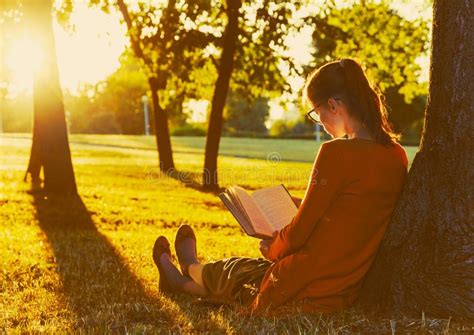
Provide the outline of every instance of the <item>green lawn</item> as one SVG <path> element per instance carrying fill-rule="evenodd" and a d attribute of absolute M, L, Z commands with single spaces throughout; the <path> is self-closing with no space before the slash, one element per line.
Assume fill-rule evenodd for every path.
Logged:
<path fill-rule="evenodd" d="M 238 309 L 200 305 L 192 298 L 180 295 L 162 295 L 157 288 L 158 274 L 151 258 L 151 250 L 156 236 L 166 235 L 172 243 L 175 229 L 184 222 L 196 228 L 200 260 L 204 262 L 234 255 L 259 256 L 257 240 L 245 236 L 215 194 L 202 192 L 187 185 L 193 178 L 198 180 L 203 161 L 204 138 L 173 138 L 176 165 L 181 181 L 161 174 L 157 170 L 157 155 L 152 137 L 122 136 L 74 135 L 70 138 L 75 173 L 81 199 L 45 197 L 39 193 L 28 192 L 29 188 L 22 180 L 27 164 L 31 142 L 28 135 L 1 135 L 0 214 L 0 276 L 2 285 L 0 292 L 0 333 L 18 332 L 155 333 L 347 333 L 360 332 L 390 333 L 390 321 L 362 313 L 355 308 L 327 317 L 300 314 L 279 319 L 270 319 L 239 316 Z M 295 196 L 302 196 L 318 144 L 312 141 L 223 138 L 221 148 L 222 155 L 219 159 L 222 186 L 237 184 L 254 189 L 283 182 Z M 399 320 L 397 330 L 440 331 L 456 328 L 446 320 L 422 319 Z M 407 148 L 411 160 L 417 148 Z"/>
<path fill-rule="evenodd" d="M 272 158 L 274 160 L 278 158 L 285 161 L 304 162 L 312 162 L 319 146 L 318 142 L 310 140 L 288 139 L 264 139 L 242 138 L 222 137 L 220 144 L 220 148 L 219 152 L 221 156 L 229 156 L 262 159 Z M 111 149 L 117 147 L 120 149 L 138 149 L 156 151 L 155 136 L 133 136 L 111 135 L 71 135 L 69 141 L 73 144 L 85 144 L 107 146 Z M 193 153 L 203 154 L 205 145 L 205 137 L 172 137 L 172 146 L 175 154 L 180 154 Z M 410 163 L 416 153 L 418 147 L 408 146 L 406 148 Z M 8 137 L 30 138 L 30 135 L 20 134 L 9 134 Z M 195 156 L 195 158 L 202 160 L 202 156 Z"/>

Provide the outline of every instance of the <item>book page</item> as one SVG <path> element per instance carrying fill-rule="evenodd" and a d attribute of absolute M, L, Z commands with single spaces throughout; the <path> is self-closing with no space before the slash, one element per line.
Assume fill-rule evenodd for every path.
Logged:
<path fill-rule="evenodd" d="M 291 221 L 296 214 L 298 210 L 291 196 L 283 185 L 279 185 L 277 186 L 265 188 L 255 191 L 251 196 L 271 226 L 273 231 L 280 230 L 291 222 Z"/>
<path fill-rule="evenodd" d="M 253 228 L 247 218 L 245 217 L 240 209 L 236 207 L 233 201 L 227 192 L 225 192 L 218 195 L 228 209 L 241 226 L 247 234 L 251 236 L 255 234 L 255 232 Z"/>
<path fill-rule="evenodd" d="M 226 189 L 225 193 L 231 201 L 231 202 L 239 212 L 241 216 L 245 218 L 247 223 L 251 226 L 251 220 L 247 213 L 246 212 L 244 207 L 239 197 L 234 188 L 235 187 L 231 187 L 227 189 Z"/>
<path fill-rule="evenodd" d="M 252 225 L 256 233 L 262 235 L 268 236 L 272 236 L 274 230 L 267 221 L 264 215 L 250 195 L 242 188 L 237 186 L 233 186 L 232 190 L 237 197 L 249 218 Z"/>

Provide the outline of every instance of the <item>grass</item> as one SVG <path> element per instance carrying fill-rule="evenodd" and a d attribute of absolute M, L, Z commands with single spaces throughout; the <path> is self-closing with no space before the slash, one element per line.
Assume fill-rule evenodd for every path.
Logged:
<path fill-rule="evenodd" d="M 196 228 L 200 259 L 205 262 L 235 255 L 259 257 L 257 240 L 245 236 L 215 194 L 201 192 L 188 186 L 188 182 L 198 177 L 203 163 L 203 138 L 174 138 L 175 160 L 181 180 L 162 175 L 157 171 L 157 156 L 152 138 L 136 136 L 71 135 L 71 149 L 80 198 L 49 198 L 38 192 L 29 192 L 29 185 L 22 181 L 28 158 L 31 142 L 28 136 L 20 134 L 0 137 L 1 162 L 0 167 L 0 252 L 0 333 L 46 332 L 103 333 L 290 333 L 390 333 L 394 325 L 398 331 L 454 333 L 474 329 L 445 320 L 423 318 L 412 320 L 389 320 L 362 313 L 354 308 L 326 317 L 316 314 L 297 314 L 279 319 L 241 316 L 238 308 L 206 306 L 187 296 L 162 294 L 157 288 L 158 274 L 151 258 L 151 249 L 157 235 L 165 235 L 172 243 L 175 230 L 183 222 Z M 293 141 L 223 138 L 222 155 L 219 159 L 222 186 L 237 184 L 254 189 L 283 182 L 296 197 L 303 195 L 317 146 L 313 141 Z M 408 148 L 411 161 L 417 148 Z"/>
<path fill-rule="evenodd" d="M 220 144 L 219 153 L 221 157 L 226 156 L 250 158 L 288 161 L 299 162 L 312 162 L 319 146 L 315 141 L 296 139 L 264 139 L 242 138 L 222 137 Z M 117 149 L 117 152 L 124 152 L 120 149 L 135 149 L 152 151 L 156 154 L 156 146 L 154 136 L 133 136 L 111 135 L 71 135 L 70 142 L 77 145 L 84 145 L 88 144 L 88 149 L 92 145 L 96 146 L 107 147 L 111 150 Z M 201 161 L 204 153 L 205 141 L 205 137 L 172 137 L 172 145 L 174 153 L 179 157 L 183 154 L 189 153 L 194 154 L 201 154 L 193 157 Z M 409 146 L 404 149 L 406 149 L 410 163 L 416 153 L 418 147 Z M 9 138 L 30 138 L 30 135 L 20 134 L 10 134 Z"/>

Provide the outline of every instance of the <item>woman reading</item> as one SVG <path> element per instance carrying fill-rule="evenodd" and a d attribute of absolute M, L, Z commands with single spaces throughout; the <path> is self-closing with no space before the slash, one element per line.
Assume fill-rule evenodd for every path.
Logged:
<path fill-rule="evenodd" d="M 303 310 L 330 313 L 343 309 L 353 303 L 358 296 L 364 277 L 373 261 L 402 188 L 407 172 L 407 158 L 387 120 L 386 111 L 380 95 L 371 85 L 359 63 L 350 58 L 335 62 L 327 63 L 309 75 L 304 88 L 303 97 L 312 107 L 308 115 L 313 121 L 320 123 L 333 139 L 321 145 L 313 166 L 306 192 L 292 221 L 271 239 L 260 241 L 260 249 L 264 258 L 252 258 L 234 257 L 202 265 L 197 258 L 195 234 L 189 226 L 181 226 L 176 234 L 175 247 L 181 271 L 171 262 L 169 242 L 162 235 L 156 240 L 152 256 L 160 274 L 160 289 L 183 292 L 225 303 L 241 302 L 257 313 L 293 304 L 300 306 Z"/>

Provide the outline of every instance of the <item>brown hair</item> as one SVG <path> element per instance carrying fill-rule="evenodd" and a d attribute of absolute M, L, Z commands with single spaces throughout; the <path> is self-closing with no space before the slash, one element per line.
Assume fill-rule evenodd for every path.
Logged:
<path fill-rule="evenodd" d="M 328 63 L 315 70 L 308 77 L 303 92 L 303 100 L 309 100 L 315 104 L 325 102 L 332 97 L 337 97 L 345 103 L 351 116 L 364 125 L 365 125 L 375 140 L 379 143 L 386 145 L 396 142 L 400 136 L 394 133 L 392 127 L 388 121 L 386 108 L 383 99 L 383 95 L 375 88 L 371 85 L 359 63 L 352 59 L 341 59 L 343 60 Z"/>

